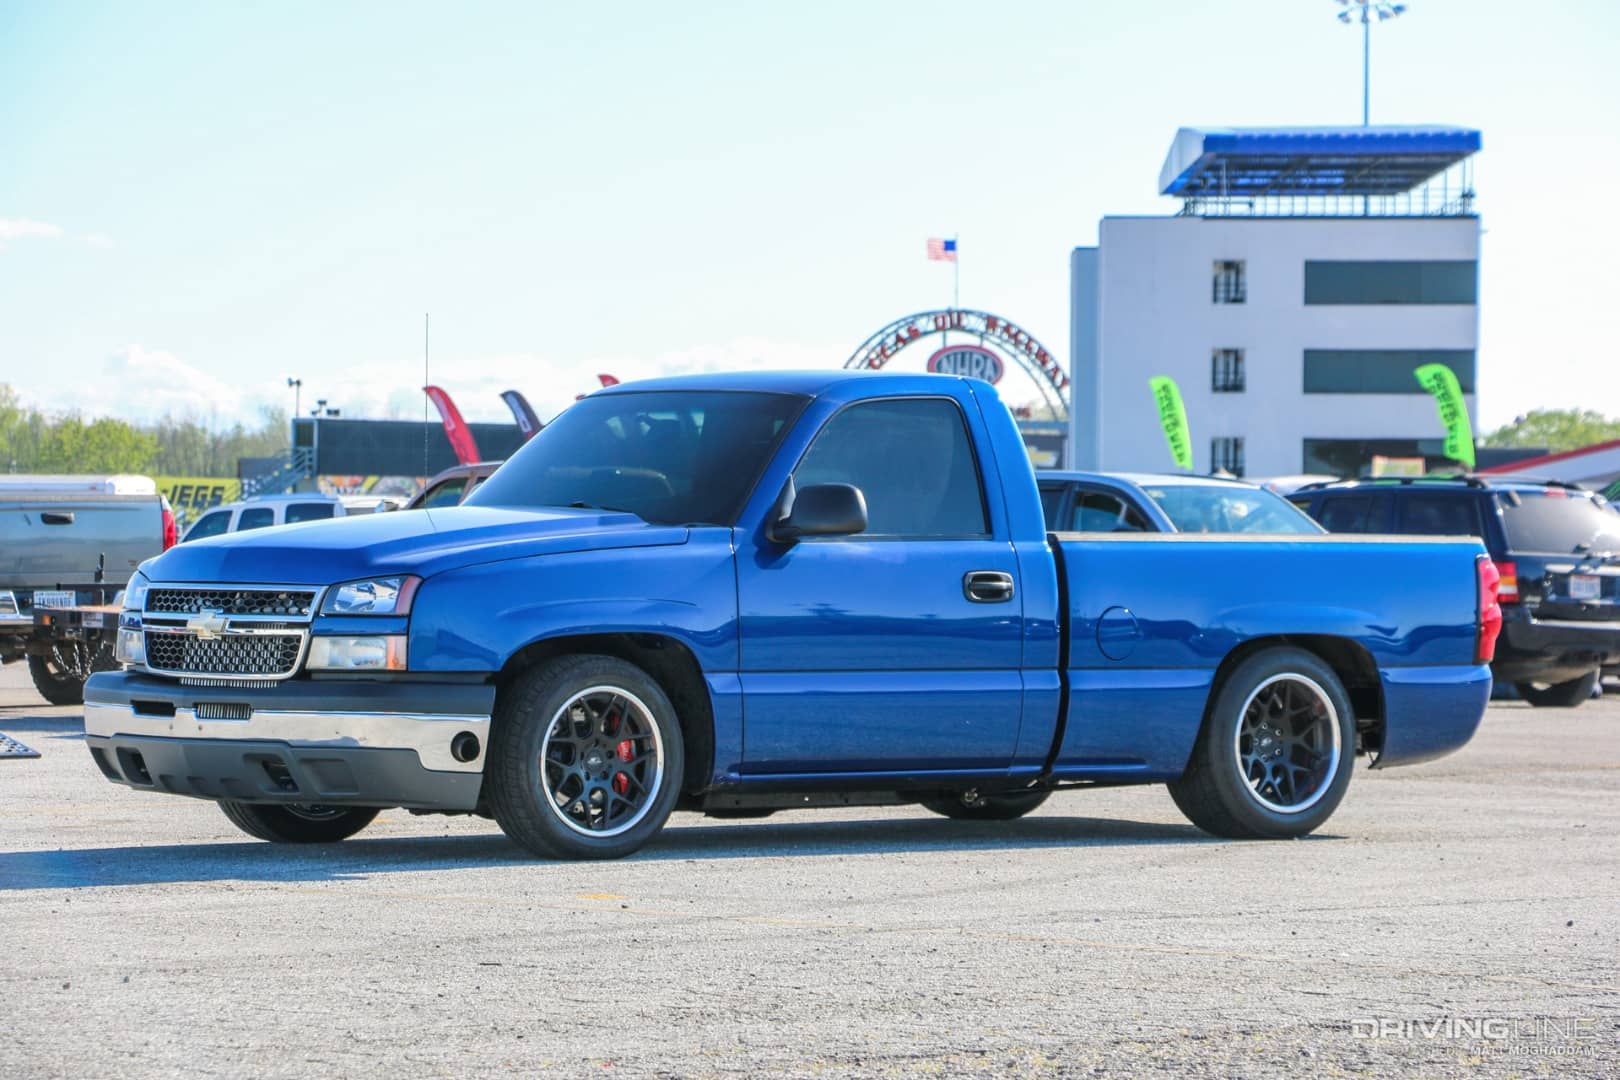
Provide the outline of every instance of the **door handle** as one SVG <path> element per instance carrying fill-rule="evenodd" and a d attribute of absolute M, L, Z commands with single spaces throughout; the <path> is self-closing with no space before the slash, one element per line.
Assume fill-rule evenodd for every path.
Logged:
<path fill-rule="evenodd" d="M 70 511 L 46 511 L 41 513 L 41 522 L 46 525 L 70 525 L 74 523 L 75 517 L 74 513 Z"/>
<path fill-rule="evenodd" d="M 998 571 L 981 571 L 969 571 L 963 578 L 963 591 L 966 598 L 973 603 L 999 603 L 1010 602 L 1015 595 L 1014 579 L 1010 574 Z"/>

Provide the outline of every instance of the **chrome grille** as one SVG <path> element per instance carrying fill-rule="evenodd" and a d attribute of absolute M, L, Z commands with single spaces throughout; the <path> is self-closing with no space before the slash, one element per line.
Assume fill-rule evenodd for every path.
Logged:
<path fill-rule="evenodd" d="M 148 630 L 145 635 L 146 665 L 151 670 L 167 674 L 240 676 L 266 678 L 288 677 L 295 672 L 302 654 L 305 637 L 302 633 L 227 633 L 217 638 L 204 638 L 191 634 Z"/>
<path fill-rule="evenodd" d="M 148 593 L 144 610 L 147 614 L 164 615 L 192 615 L 211 610 L 230 617 L 281 617 L 307 619 L 312 616 L 317 590 L 312 589 L 160 587 L 152 587 Z"/>

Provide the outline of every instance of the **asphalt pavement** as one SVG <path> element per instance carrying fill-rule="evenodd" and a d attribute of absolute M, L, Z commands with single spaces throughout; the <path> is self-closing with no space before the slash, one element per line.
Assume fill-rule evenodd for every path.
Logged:
<path fill-rule="evenodd" d="M 621 863 L 540 862 L 507 843 L 491 821 L 387 813 L 357 839 L 320 849 L 275 847 L 240 835 L 211 804 L 131 791 L 104 781 L 84 750 L 78 710 L 44 706 L 20 664 L 0 668 L 0 733 L 41 751 L 40 759 L 0 759 L 0 1077 L 274 1077 L 618 1075 L 1017 1076 L 1620 1075 L 1620 698 L 1559 711 L 1496 703 L 1470 747 L 1438 763 L 1377 773 L 1358 768 L 1344 805 L 1316 837 L 1287 843 L 1210 840 L 1186 823 L 1161 787 L 1066 793 L 1018 823 L 964 825 L 915 808 L 804 812 L 726 824 L 680 813 L 649 849 Z"/>

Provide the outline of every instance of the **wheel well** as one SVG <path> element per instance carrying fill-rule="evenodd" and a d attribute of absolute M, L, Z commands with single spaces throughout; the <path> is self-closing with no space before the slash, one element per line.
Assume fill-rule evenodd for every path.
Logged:
<path fill-rule="evenodd" d="M 562 636 L 535 641 L 512 655 L 494 679 L 501 694 L 521 673 L 537 664 L 557 656 L 586 654 L 611 656 L 637 665 L 659 684 L 673 704 L 680 723 L 685 754 L 684 791 L 691 792 L 707 787 L 711 775 L 714 750 L 714 724 L 712 704 L 700 666 L 687 645 L 675 638 L 659 634 L 615 633 L 607 634 Z"/>
<path fill-rule="evenodd" d="M 1385 710 L 1381 683 L 1376 664 L 1369 652 L 1358 643 L 1349 639 L 1330 635 L 1300 634 L 1263 637 L 1245 641 L 1223 659 L 1216 672 L 1209 699 L 1211 709 L 1225 682 L 1235 668 L 1251 656 L 1268 648 L 1283 647 L 1300 648 L 1315 655 L 1331 668 L 1344 686 L 1350 698 L 1356 719 L 1358 752 L 1376 754 L 1382 749 L 1385 726 Z"/>

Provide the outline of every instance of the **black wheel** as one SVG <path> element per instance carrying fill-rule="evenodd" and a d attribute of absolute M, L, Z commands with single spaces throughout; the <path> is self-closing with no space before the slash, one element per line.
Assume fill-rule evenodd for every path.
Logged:
<path fill-rule="evenodd" d="M 1196 826 L 1215 835 L 1233 838 L 1290 838 L 1308 834 L 1332 816 L 1349 783 L 1354 759 L 1355 719 L 1349 697 L 1332 669 L 1314 654 L 1291 648 L 1275 648 L 1256 654 L 1238 666 L 1221 686 L 1183 776 L 1168 785 L 1176 804 Z"/>
<path fill-rule="evenodd" d="M 485 788 L 496 820 L 510 839 L 538 855 L 573 859 L 616 858 L 635 852 L 662 828 L 679 796 L 684 764 L 682 736 L 674 708 L 659 685 L 637 666 L 616 658 L 589 655 L 554 658 L 525 673 L 502 694 L 496 708 Z"/>
<path fill-rule="evenodd" d="M 48 653 L 28 656 L 30 674 L 38 692 L 51 704 L 61 706 L 82 704 L 84 683 L 93 672 L 111 669 L 116 666 L 110 647 L 101 642 L 64 641 L 52 645 Z"/>
<path fill-rule="evenodd" d="M 1544 686 L 1531 682 L 1519 682 L 1514 684 L 1515 689 L 1521 697 L 1535 707 L 1551 707 L 1572 708 L 1580 705 L 1593 696 L 1593 692 L 1598 683 L 1599 673 L 1595 670 L 1573 680 Z"/>
<path fill-rule="evenodd" d="M 1019 818 L 1033 811 L 1045 802 L 1051 793 L 1045 789 L 986 795 L 982 795 L 972 792 L 921 799 L 921 805 L 932 812 L 950 818 L 962 820 L 1001 821 Z"/>
<path fill-rule="evenodd" d="M 380 808 L 366 807 L 347 807 L 295 804 L 262 804 L 222 801 L 218 804 L 226 817 L 241 830 L 256 838 L 270 842 L 303 844 L 336 842 L 346 839 L 364 829 L 380 813 Z"/>

